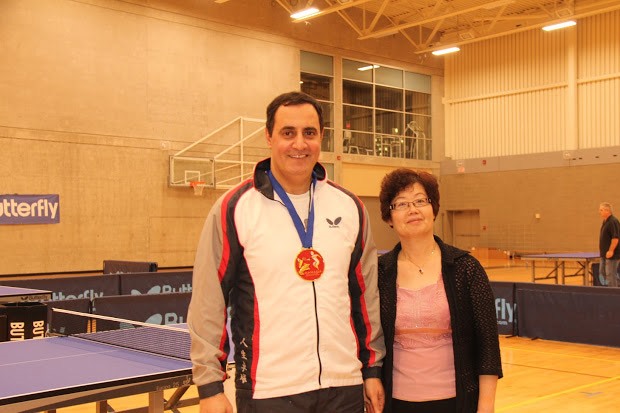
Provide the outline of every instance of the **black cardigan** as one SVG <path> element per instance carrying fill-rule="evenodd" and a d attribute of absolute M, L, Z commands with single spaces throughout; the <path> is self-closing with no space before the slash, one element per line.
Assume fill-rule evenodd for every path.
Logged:
<path fill-rule="evenodd" d="M 493 293 L 487 276 L 481 264 L 467 252 L 443 243 L 440 238 L 434 237 L 442 253 L 442 275 L 450 313 L 454 354 L 457 408 L 458 413 L 475 413 L 477 409 L 479 390 L 479 375 L 496 375 L 501 379 L 502 371 L 496 313 Z M 386 355 L 383 363 L 382 378 L 386 396 L 385 413 L 392 413 L 392 398 L 393 350 L 396 314 L 396 290 L 397 261 L 401 246 L 399 242 L 390 252 L 379 257 L 378 264 L 382 325 L 386 347 Z"/>

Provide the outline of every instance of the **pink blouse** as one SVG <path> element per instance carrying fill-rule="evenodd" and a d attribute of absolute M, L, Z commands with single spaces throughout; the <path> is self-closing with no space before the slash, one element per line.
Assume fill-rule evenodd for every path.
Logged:
<path fill-rule="evenodd" d="M 456 396 L 454 361 L 449 309 L 442 278 L 440 275 L 436 283 L 414 290 L 398 287 L 397 298 L 396 332 L 394 344 L 393 398 L 406 401 L 427 401 L 451 398 Z"/>

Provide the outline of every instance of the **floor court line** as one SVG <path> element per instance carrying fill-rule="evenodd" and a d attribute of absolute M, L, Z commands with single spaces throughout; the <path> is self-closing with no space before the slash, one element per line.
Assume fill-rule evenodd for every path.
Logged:
<path fill-rule="evenodd" d="M 498 413 L 510 410 L 516 408 L 521 407 L 532 404 L 537 402 L 554 398 L 563 395 L 571 393 L 594 386 L 612 382 L 616 380 L 620 380 L 620 375 L 617 376 L 591 383 L 571 388 L 558 392 L 547 395 L 534 398 L 510 405 L 499 408 L 497 410 Z"/>
<path fill-rule="evenodd" d="M 520 351 L 537 354 L 558 356 L 589 360 L 616 363 L 620 363 L 620 362 L 615 360 L 611 360 L 607 358 L 602 358 L 585 356 L 573 354 L 568 354 L 563 352 L 551 351 L 531 350 L 519 347 L 501 346 L 502 351 L 503 350 Z"/>
<path fill-rule="evenodd" d="M 526 364 L 510 363 L 507 362 L 503 365 L 508 365 L 518 367 L 528 368 L 561 373 L 571 374 L 579 376 L 586 376 L 596 378 L 610 378 L 607 376 L 597 375 L 573 371 L 571 370 L 553 369 L 542 367 L 534 366 L 530 364 Z"/>

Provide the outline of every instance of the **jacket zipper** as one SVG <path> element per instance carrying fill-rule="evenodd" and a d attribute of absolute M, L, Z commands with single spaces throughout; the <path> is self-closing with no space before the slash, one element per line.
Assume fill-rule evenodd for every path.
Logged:
<path fill-rule="evenodd" d="M 317 297 L 315 283 L 313 280 L 312 282 L 314 301 L 315 315 L 316 331 L 316 335 L 317 339 L 316 346 L 317 356 L 319 368 L 318 381 L 320 387 L 321 384 L 322 368 L 322 364 L 320 355 L 320 351 L 319 347 L 320 347 L 319 323 L 317 311 Z"/>

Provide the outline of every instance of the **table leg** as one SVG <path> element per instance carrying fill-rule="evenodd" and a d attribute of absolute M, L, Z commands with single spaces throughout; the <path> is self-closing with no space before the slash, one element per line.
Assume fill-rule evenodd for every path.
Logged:
<path fill-rule="evenodd" d="M 190 387 L 189 385 L 185 386 L 182 386 L 176 389 L 172 396 L 170 398 L 165 404 L 164 409 L 169 410 L 174 409 L 178 404 L 182 397 Z"/>
<path fill-rule="evenodd" d="M 163 390 L 158 390 L 149 393 L 149 402 L 148 413 L 164 413 L 164 399 Z"/>
<path fill-rule="evenodd" d="M 95 409 L 96 413 L 108 413 L 108 405 L 107 400 L 102 400 L 104 401 L 100 401 L 96 402 L 96 407 Z"/>
<path fill-rule="evenodd" d="M 585 266 L 585 270 L 586 272 L 584 276 L 584 280 L 583 285 L 589 285 L 594 286 L 594 278 L 596 275 L 592 272 L 592 268 L 593 260 L 586 259 Z"/>

